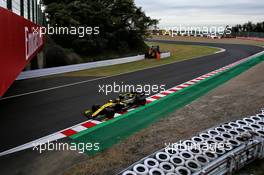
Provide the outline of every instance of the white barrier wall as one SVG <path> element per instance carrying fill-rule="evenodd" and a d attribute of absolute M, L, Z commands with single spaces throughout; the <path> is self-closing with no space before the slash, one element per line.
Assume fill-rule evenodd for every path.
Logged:
<path fill-rule="evenodd" d="M 166 53 L 161 53 L 160 59 L 161 57 L 161 59 L 170 57 L 171 55 L 171 53 L 169 52 L 164 52 Z"/>
<path fill-rule="evenodd" d="M 127 57 L 123 58 L 115 59 L 100 61 L 93 62 L 87 63 L 79 64 L 64 66 L 56 67 L 52 68 L 48 68 L 33 70 L 21 72 L 22 73 L 18 76 L 16 80 L 20 80 L 33 78 L 45 76 L 58 74 L 77 71 L 88 69 L 101 67 L 113 65 L 120 64 L 137 61 L 145 59 L 144 55 L 139 55 L 137 56 Z M 166 52 L 161 54 L 161 58 L 166 58 L 171 56 L 170 52 Z"/>

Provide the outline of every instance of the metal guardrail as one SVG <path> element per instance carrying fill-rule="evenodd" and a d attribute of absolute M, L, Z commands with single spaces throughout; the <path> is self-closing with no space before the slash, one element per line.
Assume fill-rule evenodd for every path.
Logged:
<path fill-rule="evenodd" d="M 84 70 L 87 69 L 102 67 L 107 66 L 120 64 L 132 62 L 141 60 L 145 59 L 145 56 L 143 55 L 136 55 L 138 56 L 134 56 L 128 57 L 115 59 L 100 61 L 93 62 L 87 63 L 77 64 L 73 65 L 63 66 L 51 68 L 46 68 L 42 69 L 32 70 L 21 72 L 21 73 L 17 78 L 16 80 L 20 80 L 34 78 L 46 76 L 59 74 L 71 72 Z M 167 53 L 161 53 L 161 58 L 166 58 L 171 56 L 170 52 L 165 52 Z"/>
<path fill-rule="evenodd" d="M 119 175 L 175 175 L 220 175 L 234 172 L 240 169 L 246 165 L 257 159 L 264 159 L 264 108 L 262 112 L 253 116 L 247 117 L 240 120 L 222 124 L 213 128 L 211 128 L 185 141 L 181 142 L 180 147 L 166 147 L 140 160 L 118 174 Z M 192 145 L 199 144 L 197 145 L 212 144 L 218 144 L 220 143 L 229 143 L 230 147 L 229 148 L 225 147 L 211 151 L 190 147 L 193 149 L 182 150 L 181 145 Z"/>

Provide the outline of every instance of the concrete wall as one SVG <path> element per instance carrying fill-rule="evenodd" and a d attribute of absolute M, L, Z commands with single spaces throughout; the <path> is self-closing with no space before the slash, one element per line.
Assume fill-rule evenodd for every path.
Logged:
<path fill-rule="evenodd" d="M 45 76 L 58 74 L 77 71 L 88 69 L 101 67 L 119 64 L 137 61 L 145 59 L 144 55 L 139 55 L 137 56 L 127 57 L 123 58 L 115 59 L 100 61 L 93 62 L 87 63 L 79 64 L 64 66 L 57 67 L 51 68 L 46 68 L 42 69 L 32 70 L 21 72 L 21 73 L 17 78 L 17 80 L 20 80 L 33 78 Z M 170 55 L 169 51 L 168 53 L 163 53 L 161 54 L 161 58 L 166 58 L 170 56 Z"/>

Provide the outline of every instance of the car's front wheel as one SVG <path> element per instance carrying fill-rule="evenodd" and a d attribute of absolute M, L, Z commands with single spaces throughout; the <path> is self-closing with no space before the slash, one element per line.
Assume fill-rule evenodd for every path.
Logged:
<path fill-rule="evenodd" d="M 92 111 L 88 109 L 89 110 L 85 110 L 84 112 L 84 116 L 90 119 L 91 117 L 92 119 Z"/>

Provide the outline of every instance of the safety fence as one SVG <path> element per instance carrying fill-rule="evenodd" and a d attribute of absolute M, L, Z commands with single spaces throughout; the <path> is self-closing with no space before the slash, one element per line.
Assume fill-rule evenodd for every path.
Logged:
<path fill-rule="evenodd" d="M 99 61 L 87 63 L 78 64 L 65 66 L 61 66 L 52 68 L 46 68 L 42 69 L 32 70 L 21 72 L 21 73 L 17 78 L 17 80 L 20 80 L 34 78 L 52 75 L 66 73 L 71 72 L 84 70 L 86 69 L 97 68 L 101 67 L 114 65 L 126 63 L 143 60 L 145 59 L 145 55 L 136 55 L 138 56 L 134 56 L 122 58 Z M 166 58 L 171 56 L 171 53 L 169 52 L 164 52 L 166 53 L 161 53 L 161 58 Z"/>
<path fill-rule="evenodd" d="M 264 38 L 264 33 L 262 32 L 237 32 L 239 33 L 235 33 L 233 34 L 237 37 L 251 37 L 260 38 Z"/>
<path fill-rule="evenodd" d="M 202 175 L 206 174 L 211 175 L 216 175 L 232 173 L 240 169 L 246 165 L 257 159 L 264 159 L 264 108 L 262 112 L 258 114 L 238 120 L 222 124 L 213 128 L 211 128 L 189 139 L 175 143 L 176 146 L 168 146 L 142 159 L 129 167 L 125 170 L 119 173 L 119 175 L 192 175 Z M 225 145 L 220 148 L 216 146 L 214 150 L 205 149 L 205 147 L 218 145 L 219 144 Z"/>

